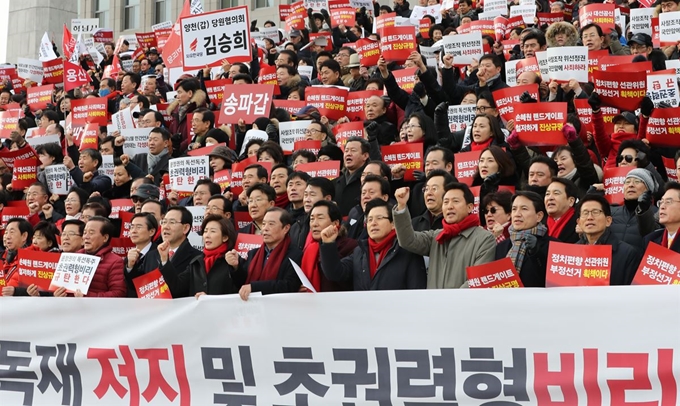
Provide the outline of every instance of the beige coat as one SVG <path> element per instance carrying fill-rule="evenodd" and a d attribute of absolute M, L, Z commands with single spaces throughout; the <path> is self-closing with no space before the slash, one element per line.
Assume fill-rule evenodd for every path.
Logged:
<path fill-rule="evenodd" d="M 413 253 L 429 257 L 429 267 L 427 279 L 427 289 L 461 288 L 467 280 L 466 267 L 483 264 L 494 261 L 495 257 L 496 241 L 494 236 L 488 231 L 480 227 L 465 229 L 459 236 L 452 238 L 447 244 L 439 244 L 435 239 L 442 230 L 434 230 L 419 232 L 413 230 L 410 214 L 407 209 L 402 212 L 397 212 L 395 208 L 393 212 L 395 226 L 398 240 L 400 246 Z"/>

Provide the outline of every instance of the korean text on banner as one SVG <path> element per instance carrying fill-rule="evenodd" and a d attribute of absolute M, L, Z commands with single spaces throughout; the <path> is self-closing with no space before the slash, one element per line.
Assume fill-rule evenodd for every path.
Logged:
<path fill-rule="evenodd" d="M 29 187 L 34 183 L 37 182 L 38 160 L 33 157 L 26 159 L 15 159 L 13 168 L 11 184 L 13 190 L 23 190 Z"/>
<path fill-rule="evenodd" d="M 539 100 L 539 91 L 537 83 L 518 86 L 508 87 L 494 91 L 492 95 L 496 104 L 498 113 L 504 121 L 514 120 L 515 116 L 515 106 L 520 105 L 520 97 L 524 92 L 528 92 L 530 96 L 536 100 Z"/>
<path fill-rule="evenodd" d="M 616 22 L 615 13 L 615 4 L 588 4 L 579 8 L 579 23 L 580 27 L 593 23 L 599 25 L 605 35 L 608 35 L 615 27 Z"/>
<path fill-rule="evenodd" d="M 302 120 L 298 121 L 281 122 L 279 125 L 280 145 L 284 153 L 288 154 L 292 154 L 294 150 L 294 145 L 296 141 L 304 140 L 305 138 L 307 128 L 312 121 L 310 120 Z"/>
<path fill-rule="evenodd" d="M 19 77 L 33 81 L 37 83 L 41 83 L 43 79 L 43 69 L 42 62 L 38 60 L 23 58 L 18 58 L 17 63 L 17 73 Z"/>
<path fill-rule="evenodd" d="M 622 205 L 624 202 L 624 185 L 627 174 L 634 168 L 631 167 L 612 167 L 608 168 L 605 168 L 603 177 L 604 179 L 605 197 L 612 205 Z"/>
<path fill-rule="evenodd" d="M 562 132 L 563 127 L 567 117 L 567 103 L 559 102 L 553 102 L 549 103 L 537 103 L 519 104 L 515 106 L 515 129 L 521 140 L 524 145 L 566 145 L 566 140 Z"/>
<path fill-rule="evenodd" d="M 453 60 L 454 65 L 465 65 L 473 63 L 472 59 L 478 59 L 484 54 L 483 49 L 482 37 L 481 32 L 474 32 L 469 34 L 446 36 L 443 39 L 443 45 L 444 53 L 453 55 L 454 59 Z"/>
<path fill-rule="evenodd" d="M 309 140 L 302 140 L 294 142 L 294 151 L 298 151 L 305 150 L 312 152 L 314 155 L 318 155 L 321 148 L 322 142 L 321 140 L 315 140 L 311 139 Z"/>
<path fill-rule="evenodd" d="M 468 186 L 472 185 L 473 180 L 479 161 L 480 151 L 471 151 L 467 152 L 462 152 L 454 154 L 455 168 L 454 175 L 459 182 L 467 184 Z"/>
<path fill-rule="evenodd" d="M 20 287 L 27 287 L 34 284 L 42 291 L 48 290 L 61 255 L 60 253 L 53 253 L 49 252 L 35 251 L 28 249 L 18 249 L 18 274 Z"/>
<path fill-rule="evenodd" d="M 226 85 L 224 88 L 224 94 L 219 118 L 219 122 L 223 124 L 236 124 L 241 118 L 248 124 L 253 122 L 255 118 L 264 116 L 268 118 L 271 107 L 274 91 L 274 85 L 252 85 L 244 86 Z"/>
<path fill-rule="evenodd" d="M 583 83 L 588 82 L 588 48 L 584 46 L 574 46 L 572 47 L 552 47 L 547 49 L 547 54 L 550 79 L 562 82 L 567 82 L 574 79 L 578 82 Z"/>
<path fill-rule="evenodd" d="M 196 69 L 208 66 L 220 66 L 223 60 L 228 59 L 229 63 L 251 61 L 250 23 L 247 5 L 223 10 L 188 16 L 180 18 L 183 65 L 185 69 Z"/>
<path fill-rule="evenodd" d="M 624 110 L 633 111 L 639 107 L 640 103 L 645 96 L 647 84 L 645 71 L 633 72 L 618 72 L 614 75 L 600 70 L 592 72 L 595 88 L 598 93 L 603 104 Z"/>
<path fill-rule="evenodd" d="M 101 258 L 93 255 L 69 253 L 62 253 L 53 276 L 49 289 L 52 291 L 60 287 L 64 287 L 68 293 L 74 293 L 79 289 L 85 296 L 87 293 Z"/>
<path fill-rule="evenodd" d="M 248 250 L 257 249 L 261 247 L 263 243 L 263 238 L 261 235 L 238 233 L 234 248 L 243 259 L 247 259 Z"/>
<path fill-rule="evenodd" d="M 112 248 L 112 252 L 122 258 L 126 258 L 129 251 L 136 247 L 134 243 L 128 238 L 112 238 L 110 245 Z"/>
<path fill-rule="evenodd" d="M 417 142 L 413 143 L 399 143 L 381 147 L 382 160 L 391 167 L 400 164 L 404 166 L 406 170 L 404 177 L 404 181 L 415 181 L 414 171 L 423 171 L 424 166 L 423 161 L 423 144 Z"/>
<path fill-rule="evenodd" d="M 345 144 L 348 138 L 356 136 L 364 138 L 364 127 L 363 122 L 351 122 L 347 123 L 343 123 L 335 126 L 332 131 L 336 139 L 336 142 L 339 147 L 344 150 Z"/>
<path fill-rule="evenodd" d="M 417 51 L 416 35 L 414 26 L 408 26 L 396 27 L 385 28 L 384 35 L 380 40 L 380 52 L 386 62 L 397 61 L 405 61 L 413 51 Z"/>
<path fill-rule="evenodd" d="M 680 254 L 667 248 L 650 241 L 632 282 L 633 285 L 680 285 Z"/>
<path fill-rule="evenodd" d="M 606 286 L 610 284 L 612 264 L 612 245 L 579 245 L 577 250 L 573 244 L 568 244 L 555 241 L 551 241 L 549 245 L 548 258 L 546 273 L 546 287 L 585 286 Z"/>
<path fill-rule="evenodd" d="M 72 124 L 74 125 L 92 123 L 102 126 L 106 125 L 108 121 L 108 115 L 107 111 L 108 99 L 102 97 L 97 98 L 77 99 L 71 101 L 71 109 Z"/>
<path fill-rule="evenodd" d="M 654 109 L 648 121 L 647 132 L 647 139 L 651 145 L 655 146 L 680 147 L 680 107 L 673 108 L 658 108 Z"/>
<path fill-rule="evenodd" d="M 326 117 L 330 120 L 338 120 L 345 116 L 346 102 L 348 95 L 348 88 L 331 86 L 312 86 L 305 88 L 305 100 L 308 105 L 316 107 L 321 115 Z"/>
<path fill-rule="evenodd" d="M 656 72 L 647 76 L 647 94 L 658 108 L 659 103 L 664 102 L 674 107 L 678 107 L 680 99 L 679 90 L 677 80 L 677 75 L 674 70 L 668 70 L 669 73 Z"/>
<path fill-rule="evenodd" d="M 20 110 L 10 110 L 6 111 L 0 111 L 0 137 L 5 138 L 10 138 L 12 133 L 13 132 L 18 130 L 18 124 L 19 120 L 23 115 Z"/>
<path fill-rule="evenodd" d="M 120 130 L 121 134 L 125 140 L 123 147 L 124 153 L 132 157 L 138 154 L 145 154 L 149 152 L 148 143 L 150 128 L 129 128 L 131 129 Z"/>
<path fill-rule="evenodd" d="M 466 269 L 468 286 L 471 288 L 513 288 L 524 287 L 510 257 L 505 258 L 482 265 L 467 267 Z"/>
<path fill-rule="evenodd" d="M 186 157 L 169 159 L 169 173 L 171 185 L 171 190 L 179 192 L 193 192 L 196 182 L 201 179 L 209 177 L 209 157 L 204 156 L 200 157 Z"/>
<path fill-rule="evenodd" d="M 295 167 L 295 170 L 307 173 L 312 177 L 322 177 L 330 180 L 334 180 L 340 176 L 340 161 L 335 161 L 331 160 L 329 161 L 323 161 L 299 164 Z"/>
<path fill-rule="evenodd" d="M 71 19 L 71 29 L 72 33 L 92 34 L 99 30 L 99 18 L 92 18 L 90 19 Z"/>
<path fill-rule="evenodd" d="M 448 111 L 448 118 L 450 130 L 452 132 L 465 130 L 472 122 L 476 115 L 476 105 L 472 104 L 473 105 L 461 105 L 449 106 Z"/>
<path fill-rule="evenodd" d="M 33 87 L 33 86 L 27 89 L 27 103 L 30 107 L 32 111 L 40 110 L 46 108 L 48 103 L 51 103 L 52 99 L 52 95 L 54 88 L 54 84 L 49 84 L 47 85 Z"/>
<path fill-rule="evenodd" d="M 231 182 L 231 177 L 229 169 L 224 169 L 219 171 L 215 172 L 213 181 L 219 185 L 220 185 L 220 190 L 223 192 L 230 186 Z"/>
<path fill-rule="evenodd" d="M 137 298 L 152 299 L 172 299 L 172 295 L 167 284 L 166 283 L 163 276 L 158 269 L 157 269 L 133 279 L 132 281 L 137 293 Z"/>
<path fill-rule="evenodd" d="M 365 114 L 365 107 L 370 97 L 374 96 L 381 97 L 384 92 L 380 90 L 365 90 L 361 91 L 355 91 L 349 92 L 346 101 L 346 107 L 345 114 L 350 121 L 362 121 L 366 119 Z M 379 101 L 375 101 L 375 103 L 379 103 Z"/>
<path fill-rule="evenodd" d="M 659 14 L 659 37 L 662 46 L 676 46 L 680 41 L 680 11 L 674 11 L 670 12 L 663 12 Z"/>

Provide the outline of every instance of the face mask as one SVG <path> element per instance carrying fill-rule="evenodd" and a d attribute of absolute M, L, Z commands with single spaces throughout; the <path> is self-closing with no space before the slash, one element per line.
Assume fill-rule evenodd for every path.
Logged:
<path fill-rule="evenodd" d="M 111 93 L 110 90 L 111 89 L 106 88 L 105 89 L 101 89 L 99 92 L 100 97 L 105 97 Z"/>
<path fill-rule="evenodd" d="M 206 147 L 212 146 L 217 144 L 210 142 L 206 142 L 205 145 L 206 143 Z"/>

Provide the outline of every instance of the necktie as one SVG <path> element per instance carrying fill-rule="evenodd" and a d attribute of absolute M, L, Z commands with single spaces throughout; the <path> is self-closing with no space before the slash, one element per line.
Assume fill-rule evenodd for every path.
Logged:
<path fill-rule="evenodd" d="M 172 250 L 170 250 L 169 253 L 169 259 L 171 260 L 174 255 L 175 252 Z"/>

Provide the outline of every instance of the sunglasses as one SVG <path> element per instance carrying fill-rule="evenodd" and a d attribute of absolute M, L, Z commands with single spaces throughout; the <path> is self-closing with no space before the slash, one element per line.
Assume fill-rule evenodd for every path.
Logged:
<path fill-rule="evenodd" d="M 483 212 L 484 214 L 489 213 L 493 214 L 492 215 L 496 214 L 496 213 L 498 209 L 494 206 L 493 206 L 489 209 L 484 209 Z"/>
<path fill-rule="evenodd" d="M 638 158 L 631 155 L 619 155 L 621 156 L 617 156 L 617 164 L 620 163 L 625 160 L 627 163 L 631 163 L 634 161 L 638 161 Z"/>

